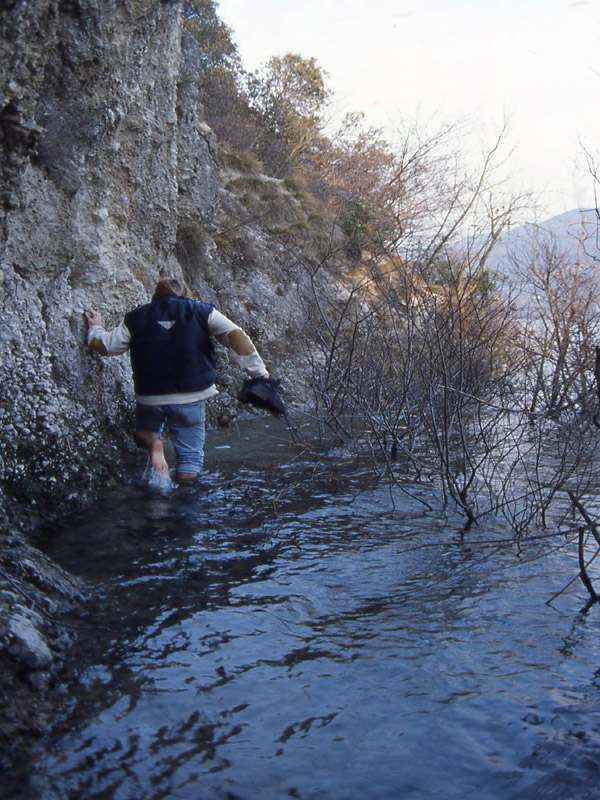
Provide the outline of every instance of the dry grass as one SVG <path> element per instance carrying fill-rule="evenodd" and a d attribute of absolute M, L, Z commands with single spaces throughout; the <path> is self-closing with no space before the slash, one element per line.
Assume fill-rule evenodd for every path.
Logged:
<path fill-rule="evenodd" d="M 227 146 L 222 143 L 219 146 L 219 154 L 218 154 L 220 165 L 225 168 L 245 175 L 254 175 L 262 173 L 264 169 L 262 162 L 253 154 L 249 152 L 239 152 L 230 150 Z"/>

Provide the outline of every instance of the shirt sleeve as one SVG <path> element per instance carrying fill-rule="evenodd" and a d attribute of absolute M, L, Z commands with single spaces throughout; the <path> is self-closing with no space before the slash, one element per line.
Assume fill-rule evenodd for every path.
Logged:
<path fill-rule="evenodd" d="M 234 364 L 254 378 L 268 376 L 268 372 L 263 361 L 251 340 L 240 327 L 236 325 L 224 315 L 213 308 L 208 318 L 208 325 L 209 333 L 213 336 L 222 344 L 227 347 L 231 359 Z"/>
<path fill-rule="evenodd" d="M 106 331 L 102 326 L 97 325 L 93 326 L 88 330 L 87 341 L 90 348 L 104 355 L 119 355 L 129 350 L 131 335 L 124 321 L 117 327 L 110 331 Z"/>

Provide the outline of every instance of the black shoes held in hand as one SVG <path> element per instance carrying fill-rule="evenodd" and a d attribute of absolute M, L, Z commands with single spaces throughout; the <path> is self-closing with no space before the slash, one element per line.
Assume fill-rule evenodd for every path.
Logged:
<path fill-rule="evenodd" d="M 275 415 L 285 414 L 285 407 L 278 393 L 278 388 L 281 382 L 273 378 L 262 378 L 249 379 L 245 380 L 238 395 L 238 400 L 243 403 L 250 404 L 258 408 L 264 409 Z"/>

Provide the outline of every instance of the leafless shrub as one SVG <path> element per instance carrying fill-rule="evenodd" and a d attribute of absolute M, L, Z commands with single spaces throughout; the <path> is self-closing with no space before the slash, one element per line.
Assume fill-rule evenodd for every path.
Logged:
<path fill-rule="evenodd" d="M 597 289 L 600 278 L 600 263 L 589 256 L 586 251 L 587 232 L 583 224 L 578 239 L 568 248 L 563 247 L 555 235 L 536 227 L 531 227 L 527 238 L 511 255 L 513 272 L 522 289 L 521 320 L 523 346 L 530 354 L 530 367 L 525 376 L 527 384 L 528 402 L 532 412 L 540 410 L 558 414 L 565 408 L 576 408 L 582 411 L 593 409 L 596 404 L 594 380 L 595 347 L 600 335 L 600 308 Z"/>
<path fill-rule="evenodd" d="M 589 273 L 578 268 L 561 274 L 573 289 L 551 304 L 556 324 L 549 327 L 542 350 L 518 304 L 506 287 L 498 287 L 486 264 L 516 205 L 513 201 L 501 205 L 490 200 L 489 176 L 493 173 L 493 153 L 485 159 L 481 174 L 470 180 L 446 175 L 444 207 L 436 208 L 428 226 L 415 227 L 404 239 L 404 247 L 385 248 L 359 263 L 336 294 L 325 298 L 315 292 L 313 310 L 307 316 L 315 346 L 313 364 L 316 402 L 330 429 L 343 439 L 356 441 L 387 476 L 401 486 L 408 476 L 430 480 L 439 488 L 444 500 L 464 512 L 467 527 L 489 513 L 507 519 L 518 537 L 524 537 L 533 526 L 548 526 L 565 505 L 566 493 L 591 481 L 590 457 L 596 447 L 591 415 L 582 414 L 581 399 L 589 395 L 588 354 L 583 348 L 583 331 L 596 320 Z M 541 403 L 539 360 L 549 363 L 553 337 L 563 323 L 568 334 L 567 358 L 563 360 L 553 389 Z M 478 233 L 468 236 L 464 230 L 475 215 Z M 546 276 L 552 277 L 557 260 L 551 261 Z"/>

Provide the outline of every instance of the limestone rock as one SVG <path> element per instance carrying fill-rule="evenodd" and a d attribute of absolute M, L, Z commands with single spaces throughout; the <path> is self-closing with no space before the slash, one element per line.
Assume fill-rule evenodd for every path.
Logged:
<path fill-rule="evenodd" d="M 48 646 L 39 631 L 30 619 L 20 614 L 10 619 L 8 624 L 10 641 L 8 649 L 10 654 L 16 658 L 31 670 L 40 670 L 48 668 L 52 663 L 52 655 Z"/>

